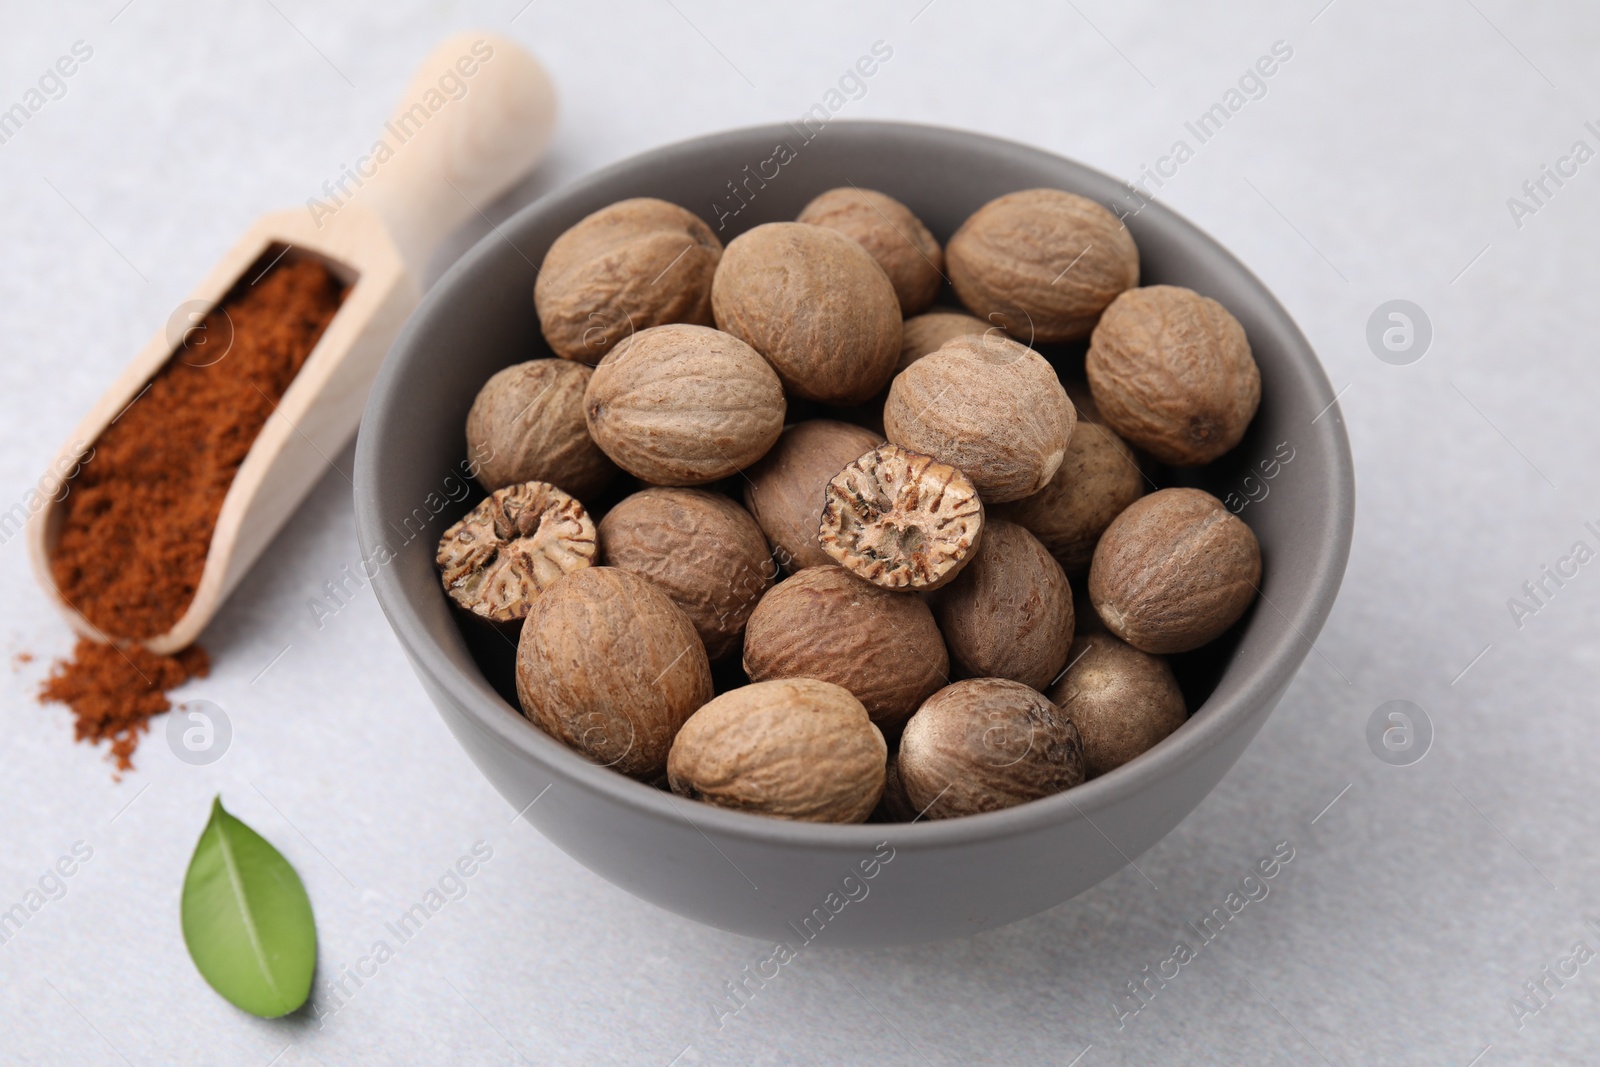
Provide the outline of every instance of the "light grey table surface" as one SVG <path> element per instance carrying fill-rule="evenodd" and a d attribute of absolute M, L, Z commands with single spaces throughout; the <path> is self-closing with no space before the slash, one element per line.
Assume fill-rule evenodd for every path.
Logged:
<path fill-rule="evenodd" d="M 357 553 L 345 452 L 204 635 L 216 671 L 179 694 L 224 707 L 235 733 L 221 761 L 199 768 L 177 761 L 157 727 L 120 783 L 98 751 L 72 742 L 69 714 L 33 701 L 38 681 L 71 639 L 33 583 L 21 537 L 0 543 L 0 911 L 20 901 L 73 845 L 93 854 L 0 950 L 0 1062 L 48 1064 L 1062 1064 L 1586 1064 L 1600 1060 L 1600 964 L 1566 964 L 1577 942 L 1600 949 L 1600 815 L 1594 802 L 1600 563 L 1584 565 L 1515 618 L 1508 602 L 1582 542 L 1600 551 L 1596 426 L 1600 160 L 1576 165 L 1575 141 L 1600 150 L 1600 11 L 1588 4 L 1466 0 L 1023 4 L 945 0 L 787 6 L 690 1 L 331 4 L 294 0 L 98 0 L 72 5 L 5 3 L 0 41 L 0 108 L 11 106 L 78 40 L 94 54 L 0 151 L 0 511 L 22 499 L 76 419 L 257 214 L 300 204 L 368 142 L 421 56 L 448 31 L 481 27 L 514 35 L 546 62 L 562 92 L 562 119 L 549 162 L 491 216 L 632 152 L 709 131 L 799 116 L 878 40 L 894 53 L 839 117 L 901 118 L 971 128 L 1039 145 L 1132 179 L 1184 139 L 1195 151 L 1158 194 L 1230 247 L 1276 291 L 1315 344 L 1340 395 L 1358 466 L 1357 538 L 1340 602 L 1287 697 L 1237 768 L 1177 831 L 1098 888 L 1041 916 L 965 941 L 879 951 L 810 951 L 719 1030 L 714 1004 L 768 947 L 667 915 L 596 878 L 519 821 L 458 750 L 413 679 L 369 591 L 321 620 L 308 605 Z M 245 1017 L 211 992 L 187 959 L 177 921 L 178 888 L 215 792 L 293 860 L 317 908 L 322 962 L 312 1012 L 273 1023 Z M 1134 1015 L 1124 985 L 1153 968 L 1282 841 L 1294 856 L 1270 887 Z M 480 840 L 493 856 L 427 928 L 347 997 L 330 984 Z M 1390 767 L 1367 744 L 1367 720 L 1391 698 L 1420 704 L 1437 736 L 1420 763 Z M 1401 366 L 1379 360 L 1366 339 L 1369 316 L 1393 298 L 1424 308 L 1434 335 L 1424 358 Z M 1293 54 L 1206 144 L 1186 129 L 1278 41 Z M 1575 173 L 1528 198 L 1545 165 Z M 1554 994 L 1513 1007 L 1535 980 Z"/>

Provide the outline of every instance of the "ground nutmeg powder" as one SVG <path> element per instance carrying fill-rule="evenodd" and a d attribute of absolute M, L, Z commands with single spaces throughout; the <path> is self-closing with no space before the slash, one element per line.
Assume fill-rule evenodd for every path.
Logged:
<path fill-rule="evenodd" d="M 80 639 L 70 659 L 57 662 L 40 691 L 40 700 L 66 703 L 73 709 L 79 740 L 110 740 L 119 770 L 131 767 L 130 757 L 151 716 L 169 710 L 166 691 L 210 668 L 205 651 L 195 646 L 171 656 L 153 654 L 135 643 L 168 632 L 186 610 L 196 592 L 223 499 L 251 446 L 341 304 L 348 287 L 322 263 L 310 257 L 285 256 L 282 249 L 270 249 L 186 338 L 146 388 L 100 435 L 61 503 L 62 525 L 50 565 L 60 595 L 118 646 Z"/>

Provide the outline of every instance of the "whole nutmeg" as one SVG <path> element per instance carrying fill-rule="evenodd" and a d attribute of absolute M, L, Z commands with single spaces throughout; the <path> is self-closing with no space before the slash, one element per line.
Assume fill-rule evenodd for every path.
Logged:
<path fill-rule="evenodd" d="M 614 462 L 643 481 L 661 485 L 698 485 L 724 478 L 757 461 L 776 441 L 783 428 L 785 401 L 780 380 L 760 354 L 737 338 L 707 327 L 681 324 L 655 327 L 630 336 L 608 353 L 595 370 L 584 395 L 588 432 Z"/>
<path fill-rule="evenodd" d="M 917 360 L 937 350 L 948 341 L 960 336 L 981 335 L 991 330 L 991 325 L 971 315 L 959 311 L 935 309 L 906 319 L 904 323 L 901 352 L 895 373 L 900 372 Z"/>
<path fill-rule="evenodd" d="M 1147 482 L 1131 447 L 1095 417 L 1090 397 L 1067 387 L 1079 416 L 1061 465 L 1047 486 L 1031 496 L 996 508 L 994 515 L 1019 523 L 1037 536 L 1070 576 L 1087 572 L 1099 536 L 1117 515 L 1145 492 Z"/>
<path fill-rule="evenodd" d="M 1258 593 L 1262 566 L 1259 545 L 1251 529 L 1211 494 L 1192 488 L 1167 488 L 1138 499 L 1113 521 L 1099 540 L 1089 574 L 1089 593 L 1098 615 L 1112 633 L 1145 653 L 1167 654 L 1194 650 L 1219 636 L 1243 615 Z"/>
<path fill-rule="evenodd" d="M 931 305 L 943 280 L 943 253 L 938 243 L 918 217 L 903 203 L 881 192 L 851 186 L 828 190 L 807 203 L 796 221 L 831 229 L 859 242 L 886 273 L 894 287 L 902 316 L 914 315 Z"/>
<path fill-rule="evenodd" d="M 1045 696 L 1025 685 L 1010 680 L 982 678 L 956 682 L 931 696 L 908 722 L 898 752 L 898 774 L 911 805 L 928 818 L 947 818 L 1003 809 L 1057 793 L 1082 783 L 1085 775 L 1081 740 L 1071 720 Z"/>
<path fill-rule="evenodd" d="M 956 337 L 894 377 L 884 411 L 885 434 L 890 442 L 957 467 L 969 477 L 986 503 L 999 503 L 1029 496 L 1047 485 L 1062 463 L 1077 415 L 1053 367 L 1035 351 L 996 334 Z"/>
<path fill-rule="evenodd" d="M 828 483 L 844 466 L 883 443 L 882 435 L 846 422 L 819 419 L 800 422 L 785 428 L 777 443 L 756 465 L 745 472 L 744 501 L 786 568 L 792 570 L 835 563 L 818 543 L 818 532 Z"/>
<path fill-rule="evenodd" d="M 983 505 L 970 479 L 955 467 L 888 443 L 855 459 L 828 482 L 818 537 L 820 546 L 834 562 L 873 584 L 892 590 L 929 591 L 950 583 L 971 558 L 980 541 L 984 520 Z"/>
<path fill-rule="evenodd" d="M 714 694 L 706 652 L 688 616 L 648 580 L 615 568 L 597 567 L 574 573 L 553 585 L 540 597 L 524 623 L 517 651 L 516 690 L 524 714 L 545 732 L 592 761 L 646 781 L 663 773 L 672 741 L 685 721 Z"/>
<path fill-rule="evenodd" d="M 824 403 L 846 405 L 862 403 L 877 393 L 893 374 L 901 343 L 901 314 L 894 288 L 885 272 L 858 242 L 832 230 L 800 223 L 768 223 L 747 231 L 729 244 L 713 280 L 712 303 L 718 327 L 748 343 L 772 364 L 786 389 L 794 395 Z"/>
<path fill-rule="evenodd" d="M 801 678 L 761 682 L 728 691 L 700 708 L 682 728 L 671 748 L 667 774 L 673 793 L 722 807 L 781 818 L 816 822 L 855 823 L 866 821 L 883 791 L 887 747 L 880 731 L 872 724 L 860 702 L 842 687 L 814 679 Z"/>
<path fill-rule="evenodd" d="M 1066 665 L 1074 631 L 1074 609 L 1071 587 L 1061 567 L 1037 538 L 1015 522 L 992 518 L 985 525 L 982 540 L 971 562 L 935 599 L 935 615 L 953 660 L 965 676 L 1008 678 L 1043 691 Z"/>
<path fill-rule="evenodd" d="M 688 615 L 714 663 L 736 649 L 750 615 L 776 576 L 769 546 L 756 522 L 736 502 L 719 494 L 687 488 L 650 488 L 626 497 L 606 514 L 598 526 L 602 563 L 649 579 Z"/>
<path fill-rule="evenodd" d="M 901 726 L 927 697 L 948 683 L 949 664 L 945 645 L 931 610 L 920 598 L 888 591 L 861 580 L 836 565 L 803 569 L 777 585 L 760 600 L 748 622 L 743 655 L 743 668 L 753 681 L 807 676 L 844 686 L 864 705 L 873 722 L 887 731 Z"/>
<path fill-rule="evenodd" d="M 534 299 L 543 334 L 554 352 L 563 358 L 594 364 L 623 338 L 652 327 L 670 323 L 713 324 L 710 302 L 711 283 L 724 249 L 705 222 L 683 208 L 659 199 L 639 198 L 620 201 L 589 215 L 559 236 L 545 255 L 534 290 Z"/>
<path fill-rule="evenodd" d="M 1181 287 L 1161 285 L 1129 290 L 1110 306 L 1095 329 L 1086 360 L 1088 380 L 1103 418 L 1115 432 L 1164 463 L 1182 466 L 1207 464 L 1239 443 L 1258 407 L 1261 388 L 1260 375 L 1241 324 L 1218 302 Z"/>
<path fill-rule="evenodd" d="M 516 624 L 526 617 L 540 594 L 567 573 L 591 566 L 596 556 L 596 527 L 585 509 L 573 496 L 546 482 L 533 481 L 497 489 L 443 533 L 435 556 L 444 589 L 454 603 L 477 618 L 493 624 Z"/>
<path fill-rule="evenodd" d="M 467 416 L 466 431 L 468 454 L 478 463 L 477 480 L 490 492 L 509 485 L 536 480 L 550 483 L 581 499 L 591 499 L 603 491 L 616 473 L 616 467 L 592 439 L 585 423 L 583 396 L 593 370 L 585 365 L 558 359 L 538 359 L 510 366 L 494 374 L 479 392 Z"/>
<path fill-rule="evenodd" d="M 1139 651 L 1106 632 L 1081 635 L 1073 645 L 1067 671 L 1048 695 L 1073 722 L 1081 738 L 1089 778 L 1109 772 L 1153 747 L 1185 722 L 1188 715 L 1183 696 L 1169 665 L 1162 658 Z"/>
<path fill-rule="evenodd" d="M 1066 341 L 1088 336 L 1102 312 L 1118 294 L 1139 284 L 1139 255 L 1132 238 L 1116 216 L 1090 199 L 1053 189 L 1031 189 L 1004 195 L 984 205 L 965 221 L 946 245 L 947 274 L 963 304 L 974 314 L 1031 343 Z"/>

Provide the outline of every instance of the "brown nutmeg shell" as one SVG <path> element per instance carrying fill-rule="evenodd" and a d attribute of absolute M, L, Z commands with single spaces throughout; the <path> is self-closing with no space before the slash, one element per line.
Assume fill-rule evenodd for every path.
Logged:
<path fill-rule="evenodd" d="M 812 678 L 765 681 L 726 692 L 699 709 L 680 730 L 668 759 L 668 777 L 674 793 L 717 806 L 774 817 L 817 822 L 860 823 L 870 815 L 882 794 L 888 746 L 860 703 L 844 688 Z"/>
<path fill-rule="evenodd" d="M 742 666 L 753 681 L 790 677 L 814 677 L 843 686 L 862 702 L 874 723 L 889 731 L 902 725 L 926 698 L 948 682 L 949 663 L 945 645 L 931 610 L 920 598 L 882 589 L 857 578 L 839 566 L 804 568 L 774 587 L 762 598 L 747 624 Z"/>
<path fill-rule="evenodd" d="M 884 410 L 885 433 L 889 441 L 957 468 L 970 478 L 987 505 L 1030 496 L 1047 485 L 1060 466 L 1076 422 L 1076 412 L 1053 367 L 1039 353 L 996 334 L 957 337 L 895 376 Z"/>
<path fill-rule="evenodd" d="M 957 577 L 934 597 L 935 615 L 953 661 L 964 676 L 1007 678 L 1043 691 L 1066 665 L 1074 630 L 1073 592 L 1061 567 L 1037 538 L 1015 522 L 990 518 L 975 556 Z"/>
<path fill-rule="evenodd" d="M 775 443 L 782 430 L 786 405 L 779 378 L 755 350 L 735 337 L 707 327 L 681 324 L 656 327 L 629 337 L 615 347 L 596 368 L 584 395 L 588 432 L 613 461 L 638 478 L 657 485 L 698 485 L 724 478 L 757 461 Z"/>
<path fill-rule="evenodd" d="M 1219 636 L 1240 619 L 1258 594 L 1262 564 L 1259 544 L 1252 530 L 1215 497 L 1198 489 L 1167 488 L 1142 497 L 1127 508 L 1104 532 L 1096 549 L 1089 575 L 1089 592 L 1097 613 L 1110 631 L 1134 647 L 1153 654 L 1170 654 L 1198 648 Z"/>
<path fill-rule="evenodd" d="M 870 254 L 856 241 L 832 230 L 800 223 L 765 223 L 730 241 L 713 281 L 712 301 L 717 327 L 747 342 L 768 360 L 792 395 L 829 404 L 850 405 L 867 401 L 887 383 L 898 359 L 902 332 L 900 306 L 891 281 Z"/>
<path fill-rule="evenodd" d="M 897 766 L 908 800 L 926 818 L 940 819 L 1003 809 L 1064 791 L 1084 781 L 1082 743 L 1070 719 L 1046 697 L 1022 683 L 1000 679 L 970 679 L 952 684 L 930 697 L 910 720 L 901 739 Z"/>
<path fill-rule="evenodd" d="M 1180 466 L 1202 465 L 1215 459 L 1238 444 L 1260 404 L 1260 374 L 1241 324 L 1218 302 L 1179 286 L 1153 286 L 1127 291 L 1109 307 L 1095 330 L 1086 361 L 1088 379 L 1102 417 L 1116 433 L 1162 462 Z"/>
<path fill-rule="evenodd" d="M 477 479 L 489 492 L 521 482 L 541 481 L 553 484 L 577 498 L 591 501 L 605 489 L 616 473 L 616 467 L 592 439 L 585 423 L 583 396 L 593 370 L 580 363 L 557 359 L 538 359 L 506 367 L 492 376 L 479 392 L 466 418 L 468 456 L 478 467 Z"/>
<path fill-rule="evenodd" d="M 1049 696 L 1073 722 L 1081 738 L 1089 778 L 1106 773 L 1139 756 L 1180 727 L 1188 718 L 1184 698 L 1172 671 L 1164 659 L 1138 650 L 1104 631 L 1080 635 L 1073 645 L 1065 675 L 1049 690 Z"/>
<path fill-rule="evenodd" d="M 859 242 L 887 274 L 895 290 L 903 317 L 923 312 L 934 300 L 943 280 L 943 253 L 937 241 L 917 216 L 904 204 L 882 192 L 850 186 L 827 190 L 808 203 L 796 221 L 831 229 Z"/>
<path fill-rule="evenodd" d="M 710 297 L 712 279 L 724 249 L 704 221 L 680 206 L 649 197 L 619 201 L 582 219 L 556 239 L 543 259 L 533 295 L 543 334 L 554 352 L 562 358 L 595 364 L 620 340 L 642 330 L 669 323 L 712 324 Z"/>
<path fill-rule="evenodd" d="M 749 616 L 774 579 L 776 569 L 766 540 L 753 518 L 733 500 L 719 494 L 688 488 L 650 488 L 626 497 L 608 512 L 598 525 L 602 563 L 649 579 L 687 614 L 706 647 L 708 658 L 714 663 L 736 650 Z"/>
<path fill-rule="evenodd" d="M 682 724 L 713 695 L 711 672 L 705 650 L 688 616 L 648 580 L 613 567 L 595 567 L 568 575 L 541 594 L 523 625 L 517 653 L 516 686 L 523 713 L 549 735 L 593 761 L 646 781 L 664 771 L 668 752 Z"/>
<path fill-rule="evenodd" d="M 980 207 L 952 236 L 946 247 L 947 272 L 961 302 L 975 315 L 999 326 L 1026 343 L 1069 341 L 1089 335 L 1101 313 L 1118 294 L 1139 284 L 1139 255 L 1130 234 L 1115 216 L 1093 200 L 1054 189 L 1032 189 L 1004 195 Z"/>

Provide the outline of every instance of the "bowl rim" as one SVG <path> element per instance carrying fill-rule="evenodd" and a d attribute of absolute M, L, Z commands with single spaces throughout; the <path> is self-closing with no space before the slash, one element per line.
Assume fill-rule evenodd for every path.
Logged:
<path fill-rule="evenodd" d="M 1298 369 L 1330 403 L 1317 434 L 1330 452 L 1330 470 L 1318 508 L 1328 523 L 1309 564 L 1314 576 L 1310 594 L 1291 613 L 1266 603 L 1285 622 L 1265 652 L 1265 663 L 1225 698 L 1208 697 L 1179 730 L 1131 762 L 1061 793 L 1001 810 L 950 819 L 895 823 L 830 824 L 793 821 L 694 803 L 587 760 L 538 729 L 504 699 L 478 669 L 462 670 L 435 639 L 390 566 L 382 567 L 372 581 L 379 604 L 418 675 L 453 698 L 475 726 L 550 776 L 592 789 L 613 804 L 644 817 L 687 821 L 698 830 L 759 845 L 856 852 L 885 841 L 911 849 L 990 844 L 1080 818 L 1093 823 L 1091 816 L 1147 790 L 1220 745 L 1260 707 L 1275 700 L 1290 684 L 1329 614 L 1343 578 L 1353 537 L 1355 493 L 1353 458 L 1334 390 L 1312 346 L 1274 293 L 1219 241 L 1160 201 L 1150 201 L 1140 211 L 1141 227 L 1198 238 L 1256 288 L 1277 331 L 1287 338 Z M 763 124 L 698 136 L 644 151 L 578 177 L 519 209 L 462 255 L 427 292 L 383 362 L 368 399 L 358 437 L 354 473 L 357 535 L 364 555 L 380 540 L 383 524 L 374 488 L 383 459 L 375 443 L 396 431 L 404 419 L 390 398 L 410 365 L 426 357 L 414 347 L 425 323 L 448 312 L 449 293 L 508 240 L 502 233 L 534 215 L 562 214 L 594 184 L 700 154 L 710 148 L 774 141 L 795 133 L 787 124 Z M 1107 174 L 1056 153 L 992 135 L 937 125 L 891 120 L 830 120 L 829 129 L 852 128 L 871 136 L 914 135 L 946 143 L 955 153 L 981 145 L 986 153 L 1076 168 L 1111 192 L 1124 185 Z"/>

